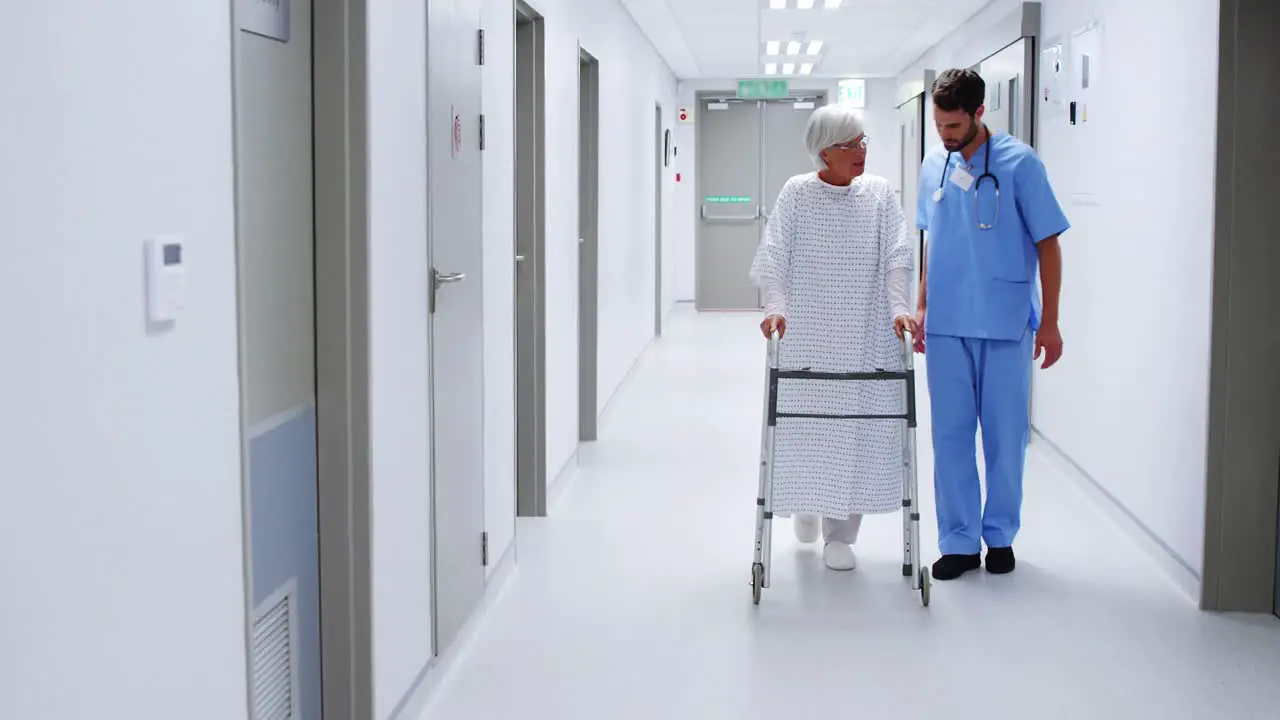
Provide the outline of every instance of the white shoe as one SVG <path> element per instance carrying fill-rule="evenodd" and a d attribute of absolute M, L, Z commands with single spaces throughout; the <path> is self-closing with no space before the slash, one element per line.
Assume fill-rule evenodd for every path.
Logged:
<path fill-rule="evenodd" d="M 813 543 L 817 541 L 820 535 L 820 517 L 812 515 L 796 515 L 793 519 L 793 528 L 796 536 L 799 542 L 807 544 Z"/>
<path fill-rule="evenodd" d="M 850 545 L 838 542 L 826 542 L 823 553 L 825 564 L 829 569 L 837 571 L 847 571 L 855 569 L 857 563 L 855 553 Z"/>

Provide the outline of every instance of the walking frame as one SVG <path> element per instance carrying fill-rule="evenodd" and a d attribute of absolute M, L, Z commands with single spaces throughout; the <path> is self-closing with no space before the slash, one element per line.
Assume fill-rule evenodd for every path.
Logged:
<path fill-rule="evenodd" d="M 903 422 L 903 576 L 912 579 L 912 589 L 920 592 L 923 607 L 929 607 L 931 579 L 928 569 L 921 566 L 920 551 L 918 481 L 916 438 L 917 422 L 914 359 L 911 343 L 903 341 L 904 370 L 899 372 L 878 370 L 867 372 L 818 372 L 807 370 L 784 370 L 779 368 L 779 348 L 781 337 L 775 329 L 768 342 L 768 367 L 765 391 L 765 409 L 756 515 L 755 554 L 752 570 L 752 592 L 754 604 L 759 605 L 763 589 L 770 587 L 772 528 L 772 489 L 776 424 L 779 419 L 875 420 Z M 905 414 L 885 414 L 835 415 L 778 411 L 778 387 L 781 380 L 887 381 L 902 381 L 902 396 Z"/>

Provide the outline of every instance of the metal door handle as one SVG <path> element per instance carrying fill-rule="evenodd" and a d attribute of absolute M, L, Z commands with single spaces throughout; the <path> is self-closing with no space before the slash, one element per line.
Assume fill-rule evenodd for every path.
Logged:
<path fill-rule="evenodd" d="M 753 222 L 760 217 L 760 211 L 758 208 L 756 213 L 750 216 L 714 216 L 707 213 L 705 206 L 701 206 L 700 211 L 702 220 L 710 222 L 729 222 L 748 223 Z"/>
<path fill-rule="evenodd" d="M 441 273 L 432 267 L 431 272 L 432 279 L 428 299 L 428 308 L 430 313 L 434 313 L 436 306 L 436 298 L 437 292 L 443 285 L 455 283 L 465 280 L 466 274 L 461 272 L 457 273 Z"/>
<path fill-rule="evenodd" d="M 526 258 L 525 256 L 521 254 L 517 254 L 516 256 L 515 254 L 515 262 L 518 263 L 522 263 L 524 262 Z"/>
<path fill-rule="evenodd" d="M 446 284 L 456 283 L 465 280 L 466 274 L 461 272 L 457 273 L 443 273 L 433 270 L 433 278 L 436 289 Z"/>

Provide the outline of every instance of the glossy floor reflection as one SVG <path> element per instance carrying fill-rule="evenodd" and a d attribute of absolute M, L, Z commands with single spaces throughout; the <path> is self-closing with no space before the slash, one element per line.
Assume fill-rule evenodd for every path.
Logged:
<path fill-rule="evenodd" d="M 672 317 L 666 337 L 649 349 L 606 413 L 599 442 L 583 449 L 580 470 L 547 519 L 520 521 L 517 571 L 423 716 L 435 720 L 620 720 L 777 718 L 788 712 L 808 716 L 913 720 L 939 717 L 993 720 L 1108 718 L 1220 719 L 1280 716 L 1280 620 L 1202 614 L 1041 449 L 1032 448 L 1029 460 L 1027 500 L 1017 573 L 1002 578 L 975 571 L 958 582 L 936 585 L 927 610 L 901 575 L 901 522 L 899 514 L 867 518 L 858 547 L 860 567 L 849 574 L 825 570 L 817 547 L 798 547 L 787 521 L 776 522 L 773 583 L 758 608 L 751 604 L 749 578 L 763 378 L 763 344 L 751 315 L 698 315 L 683 310 Z M 926 560 L 935 558 L 927 416 L 919 440 Z"/>

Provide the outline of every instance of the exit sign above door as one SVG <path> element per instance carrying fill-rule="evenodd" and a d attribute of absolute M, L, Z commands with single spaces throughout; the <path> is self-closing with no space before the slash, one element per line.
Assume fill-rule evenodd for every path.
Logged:
<path fill-rule="evenodd" d="M 779 80 L 742 80 L 738 82 L 737 97 L 741 99 L 775 99 L 788 97 L 789 93 L 788 80 L 781 79 Z"/>

